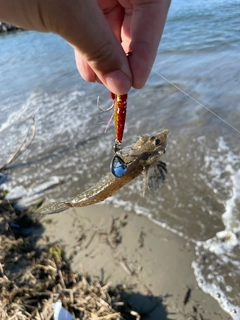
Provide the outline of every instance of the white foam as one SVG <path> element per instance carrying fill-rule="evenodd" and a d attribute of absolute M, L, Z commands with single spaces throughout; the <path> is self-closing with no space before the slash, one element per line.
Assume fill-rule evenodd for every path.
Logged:
<path fill-rule="evenodd" d="M 209 284 L 205 279 L 201 271 L 201 267 L 195 260 L 192 264 L 192 268 L 193 268 L 196 279 L 199 286 L 204 292 L 210 295 L 216 300 L 217 300 L 219 304 L 222 308 L 225 311 L 230 314 L 233 320 L 239 320 L 240 318 L 240 307 L 234 305 L 228 301 L 225 294 L 220 288 L 218 285 L 214 284 Z"/>
<path fill-rule="evenodd" d="M 238 202 L 240 198 L 240 169 L 235 169 L 235 165 L 239 165 L 240 161 L 240 157 L 232 153 L 222 137 L 218 139 L 218 152 L 221 154 L 224 150 L 224 160 L 222 154 L 217 160 L 216 158 L 212 160 L 212 169 L 211 173 L 215 176 L 216 180 L 220 176 L 222 172 L 219 168 L 221 164 L 225 164 L 224 172 L 228 174 L 228 182 L 227 186 L 229 190 L 229 199 L 224 203 L 225 211 L 222 215 L 222 221 L 225 227 L 223 231 L 217 233 L 215 238 L 206 241 L 206 246 L 209 250 L 218 254 L 224 254 L 224 252 L 229 252 L 235 248 L 239 243 L 236 233 L 240 231 L 240 219 L 239 204 Z M 220 174 L 215 174 L 219 171 L 221 171 Z M 224 181 L 226 187 L 226 181 Z"/>
<path fill-rule="evenodd" d="M 224 268 L 224 264 L 228 269 L 229 263 L 232 267 L 232 277 L 235 269 L 237 275 L 240 267 L 240 261 L 238 256 L 234 253 L 234 249 L 240 245 L 240 241 L 237 234 L 240 230 L 240 214 L 239 210 L 240 188 L 240 169 L 238 169 L 240 161 L 240 157 L 232 152 L 223 138 L 222 137 L 217 140 L 218 144 L 217 153 L 213 156 L 208 154 L 205 158 L 206 167 L 210 168 L 209 172 L 212 177 L 211 183 L 218 185 L 222 184 L 228 191 L 227 193 L 229 196 L 228 200 L 222 202 L 225 208 L 225 210 L 222 216 L 222 221 L 224 225 L 224 230 L 217 232 L 213 238 L 197 243 L 196 250 L 197 254 L 201 256 L 210 252 L 216 255 L 219 264 Z M 226 298 L 226 292 L 232 292 L 234 288 L 231 286 L 226 284 L 224 276 L 222 274 L 218 274 L 217 266 L 209 265 L 207 269 L 208 275 L 206 280 L 204 277 L 202 271 L 204 267 L 201 264 L 201 259 L 198 261 L 194 261 L 192 265 L 199 287 L 205 292 L 209 294 L 216 299 L 222 308 L 231 315 L 234 320 L 240 320 L 240 307 L 233 304 Z M 225 293 L 221 288 L 221 283 L 226 289 Z M 211 274 L 211 266 L 215 268 Z"/>
<path fill-rule="evenodd" d="M 35 93 L 33 92 L 29 97 L 25 103 L 21 106 L 19 106 L 19 108 L 17 111 L 13 112 L 9 115 L 8 119 L 0 125 L 0 132 L 2 132 L 8 128 L 16 124 L 17 123 L 26 119 L 26 115 L 30 116 L 32 114 L 29 114 L 29 108 L 31 104 L 35 97 Z M 24 119 L 23 117 L 24 115 Z"/>

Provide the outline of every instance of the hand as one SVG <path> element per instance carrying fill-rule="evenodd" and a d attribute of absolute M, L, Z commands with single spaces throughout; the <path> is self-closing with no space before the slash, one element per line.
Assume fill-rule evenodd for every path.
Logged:
<path fill-rule="evenodd" d="M 98 81 L 103 83 L 110 91 L 120 94 L 127 93 L 131 86 L 138 88 L 143 87 L 150 73 L 161 37 L 170 3 L 170 0 L 97 0 L 53 0 L 0 0 L 0 21 L 10 23 L 28 29 L 44 32 L 53 32 L 63 37 L 74 48 L 77 66 L 80 73 L 85 80 L 91 82 Z M 130 56 L 126 58 L 126 52 L 133 52 Z"/>

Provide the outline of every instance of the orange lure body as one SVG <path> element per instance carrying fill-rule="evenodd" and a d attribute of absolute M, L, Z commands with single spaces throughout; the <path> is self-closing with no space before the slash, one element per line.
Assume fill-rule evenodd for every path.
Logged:
<path fill-rule="evenodd" d="M 120 95 L 110 92 L 110 96 L 111 98 L 114 102 L 114 112 L 115 132 L 115 143 L 117 144 L 121 144 L 122 142 L 125 124 L 126 119 L 127 103 L 127 99 L 128 95 L 126 94 Z"/>

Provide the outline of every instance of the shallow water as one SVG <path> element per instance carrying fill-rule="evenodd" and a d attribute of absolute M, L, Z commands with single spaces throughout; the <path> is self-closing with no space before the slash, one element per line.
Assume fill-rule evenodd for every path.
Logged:
<path fill-rule="evenodd" d="M 167 163 L 169 173 L 165 184 L 156 196 L 148 192 L 145 198 L 141 197 L 141 179 L 134 182 L 106 201 L 119 207 L 149 216 L 156 223 L 194 242 L 198 258 L 192 264 L 200 287 L 217 299 L 222 307 L 236 320 L 240 317 L 240 257 L 239 253 L 240 221 L 240 151 L 239 140 L 240 134 L 239 105 L 240 49 L 238 16 L 237 15 L 238 1 L 194 1 L 194 5 L 187 1 L 174 1 L 172 5 L 157 58 L 146 86 L 140 91 L 132 90 L 129 95 L 127 121 L 124 139 L 125 146 L 132 143 L 134 135 L 157 132 L 165 128 L 171 130 L 167 152 L 163 159 Z M 0 162 L 5 161 L 18 145 L 29 127 L 29 116 L 34 114 L 37 132 L 32 144 L 8 170 L 8 179 L 3 187 L 10 188 L 19 185 L 30 188 L 48 180 L 51 175 L 61 177 L 66 182 L 47 193 L 48 197 L 58 200 L 70 197 L 90 186 L 108 171 L 114 138 L 114 128 L 112 123 L 106 134 L 102 133 L 111 114 L 99 114 L 96 100 L 99 95 L 102 108 L 108 107 L 111 103 L 107 90 L 97 84 L 87 84 L 77 74 L 72 49 L 57 36 L 32 32 L 20 32 L 0 37 L 0 102 L 1 106 L 0 121 Z M 165 77 L 200 103 L 195 102 L 164 79 Z M 223 121 L 213 114 L 217 114 Z"/>

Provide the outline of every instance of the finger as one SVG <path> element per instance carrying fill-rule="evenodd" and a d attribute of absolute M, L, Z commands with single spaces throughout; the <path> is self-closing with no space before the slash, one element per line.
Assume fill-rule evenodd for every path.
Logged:
<path fill-rule="evenodd" d="M 117 0 L 98 0 L 99 5 L 105 17 L 105 18 L 109 25 L 111 29 L 112 30 L 119 41 L 121 44 L 121 29 L 125 13 L 125 9 L 121 6 Z"/>
<path fill-rule="evenodd" d="M 170 5 L 170 0 L 157 0 L 149 2 L 148 0 L 132 0 L 132 9 L 130 6 L 126 9 L 126 13 L 123 25 L 122 37 L 126 43 L 125 46 L 129 43 L 129 47 L 132 54 L 129 58 L 129 61 L 133 77 L 133 87 L 138 88 L 142 88 L 146 82 L 151 70 L 151 68 L 155 59 L 157 51 L 166 20 L 168 9 Z"/>
<path fill-rule="evenodd" d="M 75 59 L 77 67 L 78 70 L 80 74 L 85 81 L 91 82 L 95 82 L 97 77 L 95 73 L 85 60 L 83 60 L 82 56 L 79 52 L 75 50 Z"/>
<path fill-rule="evenodd" d="M 130 89 L 132 81 L 131 80 L 131 71 L 129 67 L 128 61 L 122 48 L 118 40 L 110 28 L 103 14 L 95 0 L 90 0 L 86 1 L 79 1 L 80 7 L 77 14 L 75 14 L 75 9 L 72 13 L 72 17 L 73 21 L 79 21 L 79 26 L 77 29 L 80 32 L 76 32 L 76 26 L 69 33 L 69 26 L 65 34 L 65 29 L 59 33 L 72 44 L 77 52 L 93 71 L 96 75 L 109 90 L 115 93 L 119 93 L 120 94 L 125 93 Z"/>
<path fill-rule="evenodd" d="M 112 30 L 119 41 L 121 44 L 121 30 L 124 14 L 124 10 L 122 6 L 120 6 L 117 0 L 99 0 L 98 2 L 101 9 L 104 14 L 105 18 L 109 25 L 111 29 Z M 75 57 L 78 70 L 81 75 L 86 81 L 93 82 L 97 81 L 101 83 L 102 83 L 98 78 L 92 69 L 84 59 L 83 61 L 82 55 L 75 51 Z"/>

